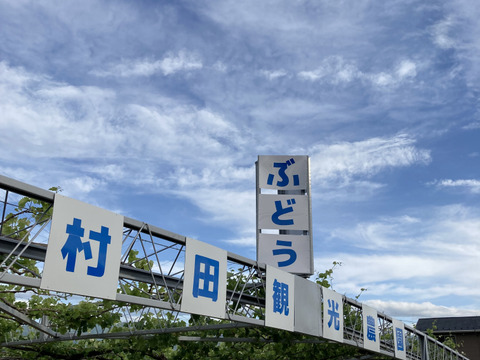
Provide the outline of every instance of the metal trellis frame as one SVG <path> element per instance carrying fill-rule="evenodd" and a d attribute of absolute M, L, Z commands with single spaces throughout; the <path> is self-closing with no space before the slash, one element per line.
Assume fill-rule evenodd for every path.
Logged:
<path fill-rule="evenodd" d="M 28 316 L 28 312 L 23 312 L 0 299 L 0 311 L 13 320 L 30 328 L 39 334 L 35 339 L 24 339 L 22 335 L 6 334 L 0 340 L 0 346 L 8 346 L 88 339 L 126 338 L 132 336 L 151 336 L 159 334 L 222 330 L 249 327 L 265 327 L 265 265 L 231 252 L 227 252 L 228 263 L 226 308 L 226 320 L 185 326 L 185 315 L 180 312 L 183 286 L 186 237 L 128 217 L 124 217 L 123 244 L 116 299 L 119 304 L 117 310 L 121 315 L 124 327 L 120 329 L 97 329 L 96 333 L 61 333 L 51 325 L 46 317 L 40 322 Z M 42 270 L 46 254 L 51 210 L 54 200 L 54 193 L 0 175 L 0 230 L 0 283 L 11 284 L 29 289 L 40 289 L 41 271 L 28 271 L 20 266 L 22 259 L 34 260 Z M 406 358 L 414 360 L 458 359 L 468 360 L 465 356 L 410 326 L 405 325 Z M 344 319 L 343 344 L 363 349 L 364 334 L 362 304 L 343 295 Z M 19 239 L 17 234 L 6 234 L 6 224 L 13 219 L 6 214 L 16 207 L 20 198 L 25 196 L 47 203 L 44 213 L 29 221 L 25 227 L 18 230 L 23 234 Z M 395 358 L 392 325 L 393 319 L 379 311 L 377 321 L 380 340 L 380 355 Z M 147 312 L 164 321 L 155 329 L 142 329 L 135 321 Z M 228 341 L 228 338 L 209 337 L 181 337 L 182 341 Z M 329 340 L 318 337 L 313 339 L 306 338 L 306 342 L 321 343 Z M 30 216 L 27 212 L 19 213 L 16 220 Z M 235 338 L 230 341 L 250 341 L 252 340 Z"/>

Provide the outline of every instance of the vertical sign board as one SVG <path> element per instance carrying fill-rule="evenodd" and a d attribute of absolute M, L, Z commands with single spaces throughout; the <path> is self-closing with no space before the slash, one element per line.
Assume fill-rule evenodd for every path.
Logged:
<path fill-rule="evenodd" d="M 321 301 L 321 287 L 314 282 L 302 278 L 298 276 L 295 276 L 295 332 L 297 332 L 317 337 L 322 336 L 322 324 Z"/>
<path fill-rule="evenodd" d="M 271 265 L 267 265 L 266 270 L 266 283 L 265 316 L 265 326 L 291 331 L 294 331 L 295 307 L 295 276 L 289 273 L 283 271 Z"/>
<path fill-rule="evenodd" d="M 323 301 L 323 337 L 329 339 L 342 343 L 344 339 L 343 320 L 343 296 L 328 288 L 322 287 Z"/>
<path fill-rule="evenodd" d="M 309 156 L 259 156 L 257 163 L 257 261 L 275 266 L 285 271 L 296 274 L 309 275 L 313 274 L 313 261 L 311 219 L 311 199 L 309 165 Z M 266 191 L 269 193 L 262 193 L 262 189 Z"/>
<path fill-rule="evenodd" d="M 181 311 L 191 313 L 224 319 L 226 315 L 226 288 L 227 266 L 227 251 L 187 237 L 186 242 L 185 267 Z"/>
<path fill-rule="evenodd" d="M 122 244 L 124 219 L 121 215 L 57 194 L 55 196 L 51 228 L 40 288 L 44 289 L 108 299 L 116 299 Z"/>
<path fill-rule="evenodd" d="M 394 338 L 394 349 L 395 357 L 399 359 L 406 360 L 406 351 L 405 332 L 404 323 L 398 320 L 394 319 L 392 319 L 393 332 Z"/>
<path fill-rule="evenodd" d="M 362 303 L 363 327 L 364 348 L 376 352 L 380 352 L 380 343 L 378 325 L 378 315 L 376 310 Z"/>
<path fill-rule="evenodd" d="M 295 230 L 309 230 L 309 216 L 308 197 L 303 195 L 280 195 L 264 194 L 259 196 L 258 201 L 259 208 L 258 217 L 258 227 L 261 229 L 272 229 Z"/>
<path fill-rule="evenodd" d="M 259 262 L 272 265 L 294 274 L 304 274 L 309 272 L 309 262 L 303 259 L 298 260 L 298 257 L 302 254 L 309 254 L 311 250 L 311 243 L 309 240 L 308 236 L 267 234 L 258 234 L 259 243 L 258 252 Z"/>
<path fill-rule="evenodd" d="M 285 190 L 304 190 L 308 188 L 309 184 L 309 163 L 308 156 L 283 156 L 279 155 L 269 156 L 264 156 L 260 155 L 258 158 L 259 187 L 264 189 Z"/>

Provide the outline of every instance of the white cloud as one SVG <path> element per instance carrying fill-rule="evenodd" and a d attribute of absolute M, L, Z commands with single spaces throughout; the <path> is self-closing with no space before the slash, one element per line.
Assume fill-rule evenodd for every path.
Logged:
<path fill-rule="evenodd" d="M 362 79 L 366 80 L 376 87 L 383 88 L 394 87 L 398 86 L 407 81 L 414 79 L 417 75 L 417 64 L 410 60 L 403 60 L 393 69 L 391 71 L 375 73 L 362 73 Z"/>
<path fill-rule="evenodd" d="M 340 228 L 331 231 L 331 238 L 326 239 L 323 248 L 330 248 L 331 243 L 335 243 L 335 248 L 349 250 L 330 251 L 319 256 L 315 258 L 316 269 L 322 270 L 334 260 L 342 262 L 342 266 L 334 271 L 334 288 L 338 291 L 354 297 L 362 288 L 368 288 L 367 297 L 385 300 L 407 301 L 412 298 L 421 301 L 442 303 L 446 297 L 458 299 L 458 303 L 475 303 L 480 296 L 480 288 L 471 285 L 480 283 L 480 275 L 477 270 L 480 256 L 480 226 L 480 215 L 477 209 L 458 205 L 440 207 L 412 210 L 411 213 L 396 217 L 383 217 L 377 221 L 358 223 L 352 229 Z"/>
<path fill-rule="evenodd" d="M 255 234 L 253 231 L 251 236 L 238 238 L 225 240 L 223 241 L 229 245 L 232 245 L 238 247 L 244 247 L 254 249 L 256 248 L 256 241 Z"/>
<path fill-rule="evenodd" d="M 384 219 L 383 221 L 357 224 L 353 230 L 349 229 L 337 229 L 331 232 L 332 238 L 339 238 L 352 243 L 356 247 L 364 249 L 375 250 L 390 249 L 393 245 L 399 243 L 404 246 L 409 246 L 412 240 L 408 232 L 409 228 L 402 219 L 397 219 L 389 221 Z"/>
<path fill-rule="evenodd" d="M 95 153 L 111 154 L 117 147 L 122 138 L 117 131 L 111 131 L 108 120 L 111 116 L 111 109 L 109 105 L 114 100 L 114 95 L 111 91 L 89 86 L 85 87 L 75 87 L 53 81 L 49 78 L 31 74 L 19 68 L 11 67 L 3 63 L 0 69 L 0 96 L 3 100 L 0 104 L 0 112 L 2 116 L 0 120 L 0 132 L 21 143 L 22 147 L 8 147 L 0 155 L 6 158 L 17 156 L 22 153 L 35 158 L 44 156 L 67 157 L 85 156 Z"/>
<path fill-rule="evenodd" d="M 174 74 L 181 71 L 186 71 L 197 70 L 203 68 L 203 64 L 199 57 L 196 55 L 183 50 L 178 52 L 177 54 L 170 53 L 160 60 L 144 59 L 124 60 L 120 63 L 112 66 L 106 70 L 95 70 L 90 73 L 100 77 L 114 76 L 127 77 L 146 77 L 161 73 L 166 76 Z"/>
<path fill-rule="evenodd" d="M 183 165 L 190 166 L 195 164 L 199 167 L 207 163 L 216 162 L 218 168 L 225 168 L 225 162 L 245 145 L 248 138 L 239 135 L 239 129 L 221 116 L 207 109 L 183 105 L 159 96 L 156 100 L 156 104 L 149 106 L 119 103 L 113 91 L 92 86 L 78 87 L 31 74 L 23 70 L 1 63 L 0 72 L 0 111 L 2 115 L 0 122 L 0 132 L 9 134 L 9 138 L 15 138 L 22 147 L 10 147 L 1 153 L 0 157 L 12 158 L 24 153 L 33 158 L 43 157 L 66 158 L 96 157 L 99 153 L 105 158 L 116 159 L 121 152 L 126 157 L 133 156 L 140 159 L 148 154 L 152 158 L 161 158 L 163 163 L 175 164 L 179 157 L 183 157 Z"/>
<path fill-rule="evenodd" d="M 350 297 L 356 296 L 362 288 L 367 290 L 363 298 L 403 301 L 414 299 L 418 301 L 429 301 L 441 304 L 448 298 L 454 298 L 456 303 L 468 302 L 475 303 L 480 296 L 480 290 L 471 284 L 479 283 L 480 277 L 475 272 L 477 265 L 478 258 L 469 257 L 460 259 L 446 256 L 431 256 L 420 252 L 419 254 L 403 255 L 394 256 L 390 254 L 380 255 L 329 254 L 329 256 L 315 259 L 316 269 L 324 270 L 333 260 L 342 262 L 342 266 L 334 270 L 333 277 L 333 287 L 337 292 L 345 294 Z"/>
<path fill-rule="evenodd" d="M 224 63 L 220 61 L 218 61 L 214 63 L 212 67 L 213 69 L 222 73 L 225 73 L 228 69 L 227 65 Z"/>
<path fill-rule="evenodd" d="M 346 61 L 341 56 L 332 56 L 324 59 L 318 68 L 312 71 L 302 71 L 298 73 L 299 78 L 312 81 L 320 81 L 320 80 L 336 84 L 343 83 L 347 83 L 357 79 L 361 76 L 361 74 L 355 65 Z"/>
<path fill-rule="evenodd" d="M 331 231 L 331 240 L 341 241 L 359 249 L 389 251 L 394 254 L 407 252 L 414 246 L 418 253 L 439 256 L 446 254 L 458 257 L 480 256 L 480 251 L 477 240 L 480 236 L 480 229 L 477 225 L 480 221 L 480 216 L 475 209 L 459 205 L 451 205 L 426 209 L 412 210 L 412 214 L 395 217 L 383 217 L 373 222 L 360 222 L 353 228 L 341 228 Z"/>
<path fill-rule="evenodd" d="M 439 188 L 458 188 L 465 189 L 474 194 L 480 194 L 480 180 L 472 179 L 460 179 L 456 180 L 448 179 L 441 179 L 443 180 L 438 180 L 427 184 L 433 185 Z"/>
<path fill-rule="evenodd" d="M 462 129 L 467 130 L 475 130 L 480 129 L 480 121 L 474 121 L 462 127 Z"/>
<path fill-rule="evenodd" d="M 182 70 L 191 70 L 200 69 L 203 67 L 202 63 L 197 56 L 182 51 L 175 55 L 171 54 L 164 58 L 161 62 L 160 68 L 166 76 Z"/>
<path fill-rule="evenodd" d="M 367 75 L 366 78 L 370 80 L 374 85 L 379 86 L 387 86 L 392 85 L 395 83 L 395 79 L 391 74 L 383 72 L 380 73 Z"/>
<path fill-rule="evenodd" d="M 249 139 L 246 135 L 240 136 L 240 130 L 235 125 L 221 116 L 206 109 L 200 109 L 193 107 L 169 103 L 162 106 L 143 106 L 135 104 L 129 105 L 126 110 L 127 116 L 130 120 L 124 132 L 136 133 L 143 140 L 139 142 L 132 141 L 128 144 L 141 154 L 146 154 L 150 157 L 161 159 L 161 162 L 174 166 L 174 172 L 181 172 L 178 184 L 187 185 L 189 175 L 195 176 L 195 182 L 202 178 L 208 181 L 211 172 L 220 174 L 221 169 L 231 168 L 234 160 L 240 156 L 240 152 L 248 143 Z M 216 179 L 217 184 L 223 177 Z M 189 168 L 186 172 L 181 169 Z M 234 173 L 241 176 L 239 172 Z"/>
<path fill-rule="evenodd" d="M 233 227 L 237 231 L 249 233 L 255 230 L 256 223 L 255 210 L 255 191 L 250 190 L 244 191 L 234 188 L 222 188 L 214 186 L 210 188 L 205 188 L 196 190 L 192 189 L 181 191 L 175 191 L 175 194 L 188 199 L 194 204 L 205 211 L 209 215 L 205 217 L 205 221 L 222 223 L 225 226 Z"/>
<path fill-rule="evenodd" d="M 443 49 L 453 48 L 457 46 L 456 41 L 449 34 L 450 31 L 454 24 L 454 21 L 452 17 L 447 17 L 434 25 L 431 29 L 431 36 L 432 34 L 434 44 Z"/>
<path fill-rule="evenodd" d="M 106 182 L 97 178 L 93 178 L 88 176 L 80 176 L 82 177 L 77 177 L 65 179 L 62 182 L 62 189 L 65 189 L 65 195 L 73 196 L 70 194 L 74 194 L 77 196 L 81 196 L 82 193 L 88 193 L 96 189 L 103 188 L 106 184 Z"/>
<path fill-rule="evenodd" d="M 415 77 L 417 73 L 416 69 L 417 67 L 415 63 L 409 60 L 403 60 L 398 66 L 396 70 L 396 74 L 399 79 L 401 79 L 409 77 Z"/>
<path fill-rule="evenodd" d="M 281 69 L 282 70 L 263 70 L 259 73 L 268 79 L 271 80 L 273 80 L 287 76 L 288 74 L 285 70 Z"/>
<path fill-rule="evenodd" d="M 427 150 L 419 149 L 414 146 L 415 140 L 403 134 L 390 138 L 373 138 L 362 141 L 348 143 L 346 142 L 329 145 L 315 145 L 308 150 L 311 155 L 312 181 L 333 178 L 338 178 L 349 179 L 359 175 L 370 177 L 387 168 L 411 166 L 417 164 L 427 165 L 431 160 L 430 152 Z"/>
<path fill-rule="evenodd" d="M 347 178 L 341 179 L 336 179 L 328 178 L 326 179 L 315 179 L 312 185 L 312 196 L 314 202 L 319 201 L 323 202 L 328 201 L 339 201 L 344 200 L 351 202 L 365 201 L 373 197 L 388 186 L 377 182 Z"/>
<path fill-rule="evenodd" d="M 4 63 L 0 63 L 0 93 L 2 100 L 0 104 L 0 132 L 7 134 L 21 146 L 3 147 L 0 158 L 6 160 L 23 157 L 25 161 L 35 163 L 41 162 L 49 167 L 49 176 L 55 176 L 55 185 L 59 184 L 71 194 L 82 197 L 87 193 L 113 182 L 136 186 L 151 185 L 150 191 L 171 190 L 191 196 L 190 192 L 227 186 L 243 188 L 254 182 L 254 158 L 248 167 L 242 166 L 243 149 L 250 143 L 248 133 L 239 134 L 241 129 L 218 114 L 207 109 L 184 105 L 159 96 L 154 104 L 147 106 L 137 104 L 119 103 L 114 92 L 96 87 L 77 87 L 32 74 L 20 68 L 11 67 Z M 43 183 L 33 166 L 31 171 L 3 165 L 2 172 L 25 181 L 33 180 L 40 187 Z M 215 208 L 208 197 L 199 202 L 194 202 L 210 214 Z M 228 213 L 235 219 L 238 215 L 226 205 L 218 216 L 224 220 Z M 76 160 L 70 169 L 60 168 L 69 160 Z M 72 168 L 77 173 L 83 171 L 85 176 L 71 177 Z M 94 164 L 86 159 L 98 159 Z M 47 181 L 47 187 L 52 185 Z"/>
<path fill-rule="evenodd" d="M 406 59 L 401 61 L 395 68 L 390 71 L 386 71 L 374 73 L 362 71 L 352 62 L 348 62 L 342 56 L 331 56 L 323 60 L 319 67 L 314 70 L 306 71 L 301 71 L 297 74 L 300 79 L 312 81 L 320 81 L 335 84 L 349 83 L 355 81 L 364 81 L 378 87 L 396 86 L 409 79 L 415 78 L 417 74 L 417 64 L 411 60 Z"/>
<path fill-rule="evenodd" d="M 124 180 L 128 176 L 128 172 L 127 168 L 125 164 L 109 164 L 101 166 L 92 166 L 88 169 L 93 173 L 104 179 L 111 181 L 117 181 Z"/>
<path fill-rule="evenodd" d="M 2 83 L 1 81 L 2 86 L 0 89 L 3 91 L 8 90 L 9 87 L 18 88 L 22 87 L 34 81 L 40 81 L 45 79 L 40 76 L 37 76 L 30 73 L 22 68 L 18 67 L 17 68 L 9 66 L 8 62 L 0 61 L 0 72 Z"/>
<path fill-rule="evenodd" d="M 392 301 L 376 300 L 368 300 L 364 303 L 382 312 L 391 316 L 398 317 L 412 317 L 416 318 L 429 317 L 443 317 L 466 316 L 480 316 L 480 311 L 478 310 L 466 309 L 436 305 L 430 302 L 422 302 L 420 303 L 412 302 Z"/>
<path fill-rule="evenodd" d="M 384 283 L 394 283 L 400 280 L 411 280 L 418 277 L 443 276 L 448 274 L 449 270 L 444 268 L 438 268 L 438 259 L 424 258 L 423 256 L 414 254 L 404 255 L 399 254 L 397 255 L 385 251 L 385 253 L 379 254 L 366 255 L 349 253 L 338 253 L 333 260 L 342 262 L 342 267 L 335 271 L 338 284 L 344 288 L 349 284 L 359 284 L 358 288 L 351 289 L 355 291 L 367 284 L 372 284 L 372 286 L 378 286 Z M 328 259 L 324 257 L 320 259 L 316 259 L 316 263 L 328 263 Z M 377 294 L 377 289 L 372 287 L 371 291 Z M 391 243 L 392 249 L 399 243 Z"/>
<path fill-rule="evenodd" d="M 229 121 L 224 116 L 208 109 L 183 104 L 159 96 L 153 104 L 119 103 L 115 92 L 93 86 L 78 87 L 31 74 L 23 70 L 3 64 L 4 77 L 0 79 L 0 91 L 5 95 L 0 106 L 3 116 L 0 120 L 0 131 L 7 132 L 25 146 L 18 148 L 8 148 L 0 154 L 4 159 L 26 156 L 33 161 L 40 158 L 84 160 L 102 155 L 102 161 L 86 165 L 78 163 L 68 170 L 56 170 L 56 182 L 71 193 L 81 196 L 115 182 L 140 188 L 149 185 L 149 192 L 166 191 L 191 201 L 215 221 L 226 223 L 245 233 L 255 228 L 255 214 L 254 185 L 255 174 L 253 162 L 246 162 L 244 158 L 256 146 L 254 137 L 249 130 Z M 336 188 L 327 196 L 334 197 L 353 189 L 359 198 L 367 198 L 385 186 L 369 179 L 386 169 L 430 163 L 430 152 L 415 147 L 415 140 L 403 134 L 388 138 L 371 138 L 362 141 L 312 145 L 306 152 L 311 154 L 312 181 L 318 186 Z M 69 173 L 73 168 L 76 172 L 83 170 L 85 175 L 76 177 Z M 26 180 L 36 178 L 32 173 L 21 178 Z M 54 162 L 49 162 L 51 168 L 56 169 Z M 348 195 L 351 201 L 353 197 L 351 190 Z"/>

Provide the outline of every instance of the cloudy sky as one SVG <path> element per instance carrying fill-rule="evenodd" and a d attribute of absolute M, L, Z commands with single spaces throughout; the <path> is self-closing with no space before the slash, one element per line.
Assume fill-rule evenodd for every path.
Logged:
<path fill-rule="evenodd" d="M 366 288 L 360 299 L 395 317 L 407 320 L 431 316 L 480 315 L 480 111 L 480 11 L 474 0 L 443 1 L 303 0 L 293 1 L 58 1 L 0 0 L 0 174 L 44 188 L 60 185 L 64 194 L 255 259 L 255 163 L 258 155 L 310 155 L 311 165 L 315 269 L 320 272 L 331 267 L 333 260 L 343 263 L 334 273 L 334 289 L 352 298 Z"/>

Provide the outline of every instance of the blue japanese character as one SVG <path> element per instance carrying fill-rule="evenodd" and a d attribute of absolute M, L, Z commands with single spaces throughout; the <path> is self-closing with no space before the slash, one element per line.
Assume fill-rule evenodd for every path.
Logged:
<path fill-rule="evenodd" d="M 290 166 L 294 164 L 295 162 L 293 158 L 290 159 L 283 163 L 283 162 L 278 163 L 274 162 L 273 165 L 274 168 L 279 168 L 278 173 L 279 177 L 280 175 L 281 180 L 277 181 L 276 186 L 283 187 L 287 186 L 289 183 L 289 178 L 287 174 L 286 173 L 286 169 Z M 275 175 L 273 174 L 269 174 L 267 181 L 267 185 L 272 185 Z M 294 185 L 294 186 L 298 186 L 299 184 L 299 176 L 300 175 L 297 174 L 293 175 Z"/>
<path fill-rule="evenodd" d="M 374 317 L 370 316 L 367 316 L 367 336 L 368 340 L 370 340 L 376 342 L 376 333 L 375 329 L 376 325 L 375 326 L 375 321 Z"/>
<path fill-rule="evenodd" d="M 274 301 L 273 306 L 273 311 L 282 314 L 282 312 L 285 316 L 289 316 L 289 310 L 288 305 L 289 307 L 288 290 L 288 284 L 282 283 L 274 279 L 273 286 L 273 297 L 272 295 Z"/>
<path fill-rule="evenodd" d="M 219 261 L 196 254 L 195 258 L 193 291 L 193 295 L 196 299 L 199 296 L 209 298 L 214 302 L 216 302 L 218 298 L 219 272 Z"/>
<path fill-rule="evenodd" d="M 283 261 L 279 261 L 278 263 L 278 267 L 284 267 L 288 266 L 292 264 L 296 261 L 297 257 L 297 256 L 296 252 L 292 249 L 273 249 L 272 252 L 274 256 L 283 255 L 289 255 L 289 258 Z M 287 241 L 277 240 L 275 245 L 281 246 L 285 246 L 292 247 L 292 243 L 291 241 Z"/>
<path fill-rule="evenodd" d="M 397 350 L 400 351 L 404 351 L 404 346 L 403 331 L 402 329 L 397 327 L 395 330 L 396 330 L 396 340 Z"/>
<path fill-rule="evenodd" d="M 295 199 L 291 199 L 287 200 L 288 207 L 284 208 L 283 209 L 281 200 L 275 201 L 275 204 L 276 212 L 272 214 L 271 218 L 273 223 L 285 226 L 294 224 L 294 220 L 292 219 L 280 219 L 280 216 L 293 212 L 293 206 L 290 206 L 295 204 Z"/>
<path fill-rule="evenodd" d="M 84 235 L 84 228 L 81 227 L 81 219 L 73 218 L 73 222 L 71 225 L 67 224 L 66 229 L 66 233 L 69 235 L 66 241 L 61 250 L 62 257 L 63 259 L 67 258 L 66 271 L 70 272 L 74 272 L 75 269 L 77 252 L 84 252 L 84 256 L 86 260 L 92 259 L 91 247 L 89 242 L 82 242 L 81 239 Z"/>
<path fill-rule="evenodd" d="M 335 330 L 339 331 L 340 329 L 340 324 L 339 315 L 340 317 L 339 310 L 339 304 L 333 300 L 329 299 L 328 300 L 328 308 L 329 306 L 328 314 L 330 318 L 329 317 L 328 325 L 329 329 L 331 327 L 333 322 L 334 328 Z"/>
<path fill-rule="evenodd" d="M 92 251 L 90 242 L 82 242 L 81 238 L 84 237 L 85 229 L 81 227 L 81 219 L 73 218 L 73 223 L 66 226 L 66 233 L 69 235 L 61 250 L 61 252 L 63 259 L 67 258 L 66 271 L 71 272 L 75 272 L 76 258 L 77 252 L 84 252 L 85 261 L 92 259 Z M 92 231 L 89 234 L 89 239 L 100 242 L 98 259 L 96 267 L 88 266 L 87 270 L 87 274 L 91 276 L 101 277 L 104 275 L 106 262 L 107 248 L 111 241 L 111 236 L 108 235 L 110 228 L 102 226 L 100 233 Z"/>
<path fill-rule="evenodd" d="M 89 238 L 99 242 L 99 254 L 97 264 L 97 266 L 95 267 L 88 266 L 87 274 L 92 276 L 101 277 L 104 275 L 105 269 L 106 260 L 107 252 L 107 247 L 111 242 L 111 237 L 112 236 L 108 235 L 109 229 L 108 227 L 101 226 L 101 232 L 90 231 Z"/>

